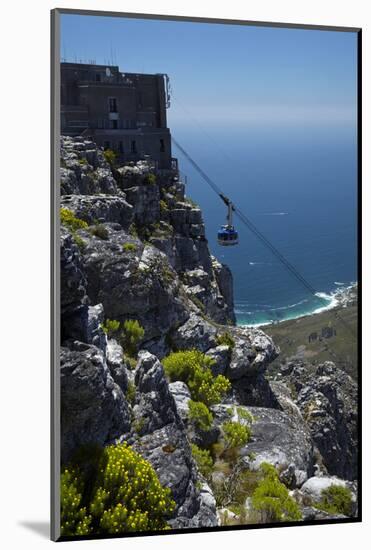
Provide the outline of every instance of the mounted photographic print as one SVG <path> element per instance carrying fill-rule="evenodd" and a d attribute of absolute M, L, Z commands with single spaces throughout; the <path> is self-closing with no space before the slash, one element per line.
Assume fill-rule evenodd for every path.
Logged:
<path fill-rule="evenodd" d="M 52 537 L 55 541 L 360 521 L 359 390 L 361 375 L 359 338 L 361 157 L 360 29 L 56 9 L 52 13 L 52 435 Z"/>

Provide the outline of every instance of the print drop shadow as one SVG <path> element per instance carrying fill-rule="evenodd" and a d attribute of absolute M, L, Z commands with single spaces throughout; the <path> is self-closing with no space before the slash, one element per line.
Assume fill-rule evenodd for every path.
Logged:
<path fill-rule="evenodd" d="M 45 538 L 49 539 L 50 537 L 50 523 L 46 521 L 22 521 L 18 522 L 18 524 L 23 527 L 30 530 L 39 535 L 43 538 Z"/>

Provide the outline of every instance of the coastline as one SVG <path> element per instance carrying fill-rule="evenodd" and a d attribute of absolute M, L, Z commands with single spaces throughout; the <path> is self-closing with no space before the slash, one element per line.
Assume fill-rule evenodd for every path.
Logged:
<path fill-rule="evenodd" d="M 358 281 L 353 281 L 348 285 L 335 281 L 334 284 L 338 286 L 333 291 L 328 294 L 324 292 L 319 292 L 315 295 L 324 302 L 324 305 L 320 305 L 316 307 L 311 311 L 297 312 L 280 319 L 271 319 L 267 321 L 247 323 L 246 321 L 238 321 L 238 309 L 236 312 L 237 322 L 237 326 L 258 328 L 263 327 L 276 326 L 285 322 L 312 316 L 337 308 L 342 308 L 357 304 L 358 286 Z M 298 303 L 274 309 L 268 310 L 276 312 L 282 309 L 293 309 L 310 300 L 303 300 Z"/>

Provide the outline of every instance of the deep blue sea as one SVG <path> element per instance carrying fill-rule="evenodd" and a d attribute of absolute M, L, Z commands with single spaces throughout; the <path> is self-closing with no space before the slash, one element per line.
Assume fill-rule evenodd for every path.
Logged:
<path fill-rule="evenodd" d="M 239 233 L 240 245 L 226 249 L 217 245 L 216 234 L 219 226 L 225 222 L 226 208 L 174 146 L 173 153 L 179 160 L 181 172 L 187 176 L 186 194 L 197 202 L 203 210 L 207 236 L 212 254 L 231 268 L 234 278 L 235 308 L 238 324 L 256 325 L 293 318 L 318 311 L 325 306 L 332 307 L 334 291 L 357 280 L 356 234 L 357 220 L 357 196 L 356 131 L 348 126 L 335 125 L 330 128 L 307 124 L 305 129 L 289 125 L 285 127 L 223 127 L 211 126 L 202 130 L 198 127 L 172 127 L 173 135 L 207 173 L 320 294 L 325 301 L 310 294 L 237 218 L 234 223 Z"/>

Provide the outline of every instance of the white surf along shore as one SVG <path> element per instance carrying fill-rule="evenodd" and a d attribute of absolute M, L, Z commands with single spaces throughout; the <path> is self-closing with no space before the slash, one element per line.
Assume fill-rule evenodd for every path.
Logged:
<path fill-rule="evenodd" d="M 257 327 L 266 326 L 317 314 L 339 307 L 346 307 L 357 304 L 358 282 L 352 282 L 348 285 L 339 281 L 335 281 L 336 288 L 330 293 L 320 292 L 316 293 L 317 298 L 321 299 L 323 303 L 312 310 L 304 310 L 301 312 L 295 311 L 291 315 L 289 311 L 285 316 L 280 319 L 274 318 L 274 313 L 283 310 L 293 310 L 301 305 L 310 302 L 310 298 L 301 300 L 300 302 L 276 308 L 270 308 L 266 305 L 263 309 L 247 312 L 252 314 L 262 312 L 272 312 L 272 319 L 262 322 L 250 322 L 242 321 L 236 323 L 240 326 Z M 238 307 L 249 305 L 240 303 L 237 300 L 235 310 L 236 314 L 246 314 L 246 312 Z M 258 304 L 249 304 L 253 306 Z"/>

